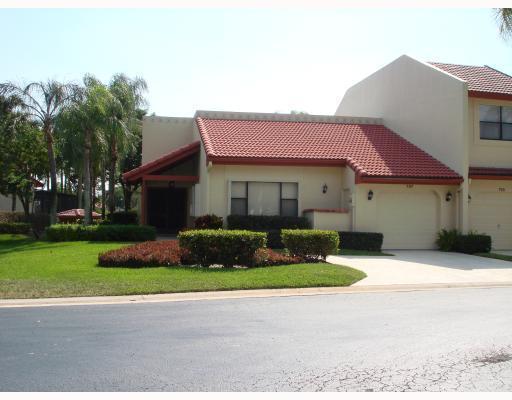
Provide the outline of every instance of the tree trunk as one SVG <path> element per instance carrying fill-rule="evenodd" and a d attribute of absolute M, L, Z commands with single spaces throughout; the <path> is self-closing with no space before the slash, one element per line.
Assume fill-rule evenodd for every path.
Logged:
<path fill-rule="evenodd" d="M 83 176 L 81 171 L 78 176 L 77 189 L 78 208 L 80 209 L 83 208 L 83 190 L 82 192 Z"/>
<path fill-rule="evenodd" d="M 124 190 L 124 208 L 126 212 L 130 211 L 131 207 L 131 206 L 133 191 L 126 188 Z"/>
<path fill-rule="evenodd" d="M 106 209 L 106 171 L 104 166 L 102 166 L 101 186 L 101 190 L 102 194 L 101 193 L 102 199 L 101 201 L 102 205 L 101 213 L 102 215 L 102 219 L 105 219 Z"/>
<path fill-rule="evenodd" d="M 109 213 L 112 214 L 115 210 L 115 188 L 116 176 L 117 154 L 117 148 L 114 140 L 111 147 L 111 151 L 109 184 Z"/>
<path fill-rule="evenodd" d="M 91 132 L 87 130 L 85 133 L 84 152 L 84 187 L 85 191 L 84 202 L 84 225 L 90 225 L 92 221 L 91 196 L 91 177 L 90 164 L 91 138 Z"/>
<path fill-rule="evenodd" d="M 20 194 L 19 197 L 21 203 L 23 208 L 24 214 L 28 222 L 28 219 L 30 215 L 30 200 L 29 202 L 30 195 L 29 195 L 25 197 Z"/>
<path fill-rule="evenodd" d="M 16 211 L 16 192 L 13 192 L 12 195 L 11 207 L 11 211 L 14 212 Z"/>
<path fill-rule="evenodd" d="M 50 192 L 50 223 L 54 225 L 57 221 L 56 213 L 57 215 L 57 203 L 58 199 L 57 186 L 57 178 L 56 163 L 51 132 L 47 131 L 45 133 L 47 145 L 47 150 L 49 162 L 50 170 L 50 181 L 51 185 Z"/>

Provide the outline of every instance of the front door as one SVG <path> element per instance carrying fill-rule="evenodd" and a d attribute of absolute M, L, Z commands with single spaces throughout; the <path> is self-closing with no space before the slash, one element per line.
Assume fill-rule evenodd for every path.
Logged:
<path fill-rule="evenodd" d="M 159 233 L 176 233 L 186 226 L 187 202 L 187 188 L 148 188 L 148 203 L 147 212 L 149 225 L 155 226 Z"/>

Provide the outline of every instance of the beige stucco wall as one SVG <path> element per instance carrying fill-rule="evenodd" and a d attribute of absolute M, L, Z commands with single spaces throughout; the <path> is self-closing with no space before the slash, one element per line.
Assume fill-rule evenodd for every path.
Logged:
<path fill-rule="evenodd" d="M 329 212 L 313 211 L 309 211 L 303 214 L 310 221 L 312 228 L 317 229 L 340 231 L 351 231 L 351 217 L 350 213 Z"/>
<path fill-rule="evenodd" d="M 214 164 L 209 172 L 209 194 L 206 200 L 209 204 L 204 208 L 207 212 L 214 213 L 225 218 L 230 212 L 230 198 L 229 181 L 291 182 L 298 182 L 298 208 L 300 216 L 305 208 L 340 208 L 342 188 L 342 167 L 305 167 L 283 166 L 250 166 L 218 165 Z M 322 193 L 322 188 L 325 183 L 328 187 L 327 193 Z"/>
<path fill-rule="evenodd" d="M 497 167 L 512 168 L 512 141 L 490 140 L 480 140 L 479 106 L 483 104 L 488 105 L 507 106 L 512 108 L 512 101 L 507 101 L 493 100 L 474 98 L 469 98 L 469 165 L 475 167 Z"/>
<path fill-rule="evenodd" d="M 443 228 L 449 229 L 456 227 L 457 193 L 458 187 L 454 186 L 422 185 L 380 184 L 357 184 L 355 193 L 353 208 L 353 231 L 361 231 L 380 232 L 384 233 L 384 248 L 435 248 L 434 241 L 436 233 Z M 392 242 L 392 233 L 401 232 L 401 239 L 399 244 Z M 418 239 L 415 234 L 420 236 L 424 233 L 430 237 L 418 247 Z M 452 192 L 452 201 L 446 202 L 446 196 L 447 192 Z M 373 199 L 368 201 L 368 194 L 369 190 L 373 191 Z M 428 211 L 424 204 L 432 206 Z M 386 221 L 386 225 L 382 226 L 382 221 Z"/>
<path fill-rule="evenodd" d="M 0 195 L 0 211 L 6 211 L 10 212 L 12 209 L 12 196 L 8 196 Z M 20 198 L 16 198 L 16 210 L 17 212 L 21 212 L 23 211 L 23 207 L 19 199 Z"/>
<path fill-rule="evenodd" d="M 143 121 L 143 127 L 142 164 L 146 163 L 164 155 L 177 148 L 193 142 L 193 125 L 195 125 L 193 118 L 180 118 L 153 116 L 146 116 Z"/>
<path fill-rule="evenodd" d="M 380 117 L 386 126 L 426 151 L 462 175 L 466 173 L 467 158 L 462 150 L 467 123 L 467 87 L 465 82 L 429 65 L 404 55 L 348 89 L 336 111 L 336 115 Z"/>

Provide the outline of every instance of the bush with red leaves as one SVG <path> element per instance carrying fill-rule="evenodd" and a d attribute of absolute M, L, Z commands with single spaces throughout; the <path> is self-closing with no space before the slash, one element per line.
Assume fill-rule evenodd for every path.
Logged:
<path fill-rule="evenodd" d="M 189 263 L 190 258 L 188 253 L 185 249 L 181 249 L 176 239 L 165 241 L 150 241 L 132 245 L 118 249 L 100 253 L 98 257 L 98 265 L 106 267 L 138 267 L 161 266 L 168 266 L 185 265 Z"/>
<path fill-rule="evenodd" d="M 261 248 L 256 251 L 255 256 L 255 266 L 259 267 L 266 266 L 297 264 L 304 261 L 299 257 L 295 257 L 266 248 Z"/>

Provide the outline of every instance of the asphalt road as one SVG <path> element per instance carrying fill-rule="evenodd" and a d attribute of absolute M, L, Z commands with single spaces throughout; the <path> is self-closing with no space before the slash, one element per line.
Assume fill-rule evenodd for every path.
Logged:
<path fill-rule="evenodd" d="M 245 299 L 165 303 L 0 309 L 0 391 L 321 391 L 512 390 L 512 288 L 488 289 L 450 289 L 402 293 L 348 294 L 300 297 Z"/>

